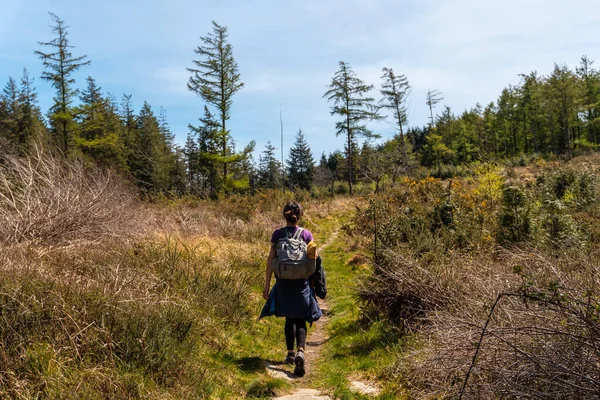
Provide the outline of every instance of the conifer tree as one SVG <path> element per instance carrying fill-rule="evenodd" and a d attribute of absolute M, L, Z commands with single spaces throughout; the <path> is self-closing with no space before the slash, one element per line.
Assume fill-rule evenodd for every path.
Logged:
<path fill-rule="evenodd" d="M 123 147 L 123 154 L 127 164 L 127 169 L 130 169 L 132 164 L 134 163 L 136 143 L 137 131 L 136 133 L 137 125 L 136 118 L 132 103 L 132 94 L 123 94 L 122 96 L 119 115 L 122 127 L 121 140 Z"/>
<path fill-rule="evenodd" d="M 560 66 L 555 64 L 554 70 L 548 79 L 547 94 L 549 101 L 549 110 L 554 121 L 556 121 L 554 132 L 555 132 L 553 143 L 556 153 L 561 154 L 566 152 L 568 159 L 572 158 L 573 154 L 571 129 L 576 125 L 578 109 L 581 100 L 580 89 L 577 83 L 575 74 L 565 66 Z"/>
<path fill-rule="evenodd" d="M 357 146 L 356 141 L 358 137 L 372 138 L 379 137 L 366 126 L 366 121 L 377 120 L 382 118 L 379 114 L 373 98 L 369 97 L 368 93 L 373 89 L 373 85 L 368 85 L 359 79 L 347 63 L 339 61 L 340 68 L 335 74 L 327 92 L 322 96 L 335 103 L 331 108 L 331 115 L 338 115 L 343 118 L 336 123 L 336 136 L 342 134 L 346 136 L 347 174 L 350 194 L 353 194 L 353 183 L 355 179 L 354 171 L 356 167 L 354 157 Z"/>
<path fill-rule="evenodd" d="M 406 101 L 410 90 L 410 86 L 405 75 L 396 75 L 392 68 L 383 68 L 383 73 L 382 77 L 383 81 L 380 92 L 383 97 L 380 102 L 381 107 L 391 110 L 396 125 L 399 138 L 400 149 L 402 156 L 402 165 L 406 167 L 408 160 L 406 145 L 404 137 L 404 126 L 408 123 Z"/>
<path fill-rule="evenodd" d="M 521 85 L 518 89 L 519 93 L 519 107 L 522 109 L 524 130 L 523 134 L 525 143 L 525 152 L 532 147 L 534 152 L 543 151 L 544 134 L 542 127 L 543 116 L 542 113 L 542 95 L 541 90 L 542 82 L 535 71 L 529 74 L 522 74 L 521 77 L 522 78 Z M 528 144 L 530 140 L 532 142 L 531 146 Z"/>
<path fill-rule="evenodd" d="M 147 194 L 157 193 L 167 188 L 161 186 L 161 182 L 156 181 L 159 174 L 155 172 L 161 167 L 157 164 L 160 160 L 160 156 L 159 152 L 161 136 L 159 122 L 148 103 L 144 102 L 141 110 L 137 119 L 137 124 L 135 132 L 134 150 L 132 160 L 130 167 L 130 172 L 135 181 L 142 191 Z"/>
<path fill-rule="evenodd" d="M 67 26 L 57 15 L 49 13 L 55 24 L 51 30 L 56 34 L 55 38 L 48 42 L 38 42 L 41 46 L 51 48 L 51 52 L 36 51 L 35 53 L 43 60 L 43 64 L 46 69 L 42 74 L 42 79 L 49 81 L 56 91 L 53 105 L 50 111 L 51 127 L 60 147 L 66 155 L 69 150 L 69 146 L 74 128 L 72 109 L 71 105 L 78 91 L 72 87 L 75 81 L 71 74 L 82 67 L 91 64 L 86 55 L 74 57 L 70 50 L 74 47 L 69 44 Z"/>
<path fill-rule="evenodd" d="M 581 82 L 583 95 L 582 99 L 583 119 L 587 133 L 586 140 L 595 145 L 600 144 L 600 72 L 592 67 L 594 62 L 585 55 L 581 57 L 580 65 L 576 69 L 577 74 Z"/>
<path fill-rule="evenodd" d="M 276 149 L 269 140 L 259 159 L 258 177 L 259 179 L 259 187 L 271 189 L 275 189 L 279 186 L 279 182 L 281 175 L 281 164 L 277 159 L 275 153 Z"/>
<path fill-rule="evenodd" d="M 310 190 L 313 181 L 314 173 L 314 160 L 309 146 L 305 139 L 304 134 L 301 129 L 297 132 L 294 144 L 290 150 L 290 152 L 287 164 L 288 180 L 291 187 L 299 187 L 303 189 Z"/>
<path fill-rule="evenodd" d="M 432 126 L 434 125 L 434 121 L 433 110 L 435 107 L 440 101 L 444 99 L 441 95 L 441 94 L 442 93 L 437 90 L 428 90 L 426 97 L 426 104 L 429 108 L 430 112 L 431 127 Z"/>
<path fill-rule="evenodd" d="M 192 74 L 188 83 L 188 89 L 200 96 L 217 110 L 219 129 L 219 145 L 220 159 L 216 159 L 222 166 L 224 182 L 228 177 L 228 164 L 238 162 L 244 158 L 244 154 L 231 154 L 230 149 L 231 136 L 226 124 L 230 117 L 230 112 L 234 94 L 238 92 L 244 85 L 240 75 L 238 65 L 233 56 L 232 46 L 227 40 L 228 36 L 227 27 L 220 25 L 213 21 L 213 32 L 201 38 L 202 44 L 195 49 L 195 53 L 200 56 L 201 60 L 193 60 L 194 67 L 187 70 Z"/>
<path fill-rule="evenodd" d="M 155 186 L 155 190 L 159 192 L 166 192 L 174 190 L 172 178 L 178 175 L 180 171 L 175 171 L 180 167 L 177 163 L 176 153 L 177 149 L 173 144 L 174 136 L 168 124 L 165 110 L 161 106 L 157 120 L 158 126 L 158 135 L 155 139 L 153 146 L 152 162 L 153 166 L 153 181 Z"/>
<path fill-rule="evenodd" d="M 183 151 L 183 155 L 185 159 L 185 163 L 187 180 L 187 186 L 189 189 L 190 193 L 197 195 L 200 189 L 200 176 L 199 153 L 197 136 L 194 132 L 190 131 L 187 136 L 186 142 Z"/>
<path fill-rule="evenodd" d="M 206 105 L 203 117 L 198 119 L 201 123 L 198 127 L 191 124 L 187 124 L 193 138 L 197 137 L 197 164 L 195 173 L 203 182 L 203 189 L 208 190 L 211 198 L 216 198 L 217 192 L 221 186 L 223 181 L 219 177 L 218 170 L 219 164 L 222 160 L 220 149 L 222 142 L 222 132 L 218 123 Z M 188 163 L 193 165 L 194 161 L 188 159 Z"/>
<path fill-rule="evenodd" d="M 0 136 L 10 143 L 13 148 L 18 144 L 19 138 L 19 122 L 22 117 L 22 109 L 19 97 L 19 90 L 16 81 L 10 76 L 0 96 L 1 106 L 0 115 L 3 119 L 0 119 Z"/>
<path fill-rule="evenodd" d="M 28 70 L 24 67 L 21 81 L 21 85 L 19 95 L 19 100 L 22 111 L 18 129 L 19 135 L 19 144 L 23 146 L 27 147 L 33 138 L 41 139 L 45 128 L 40 108 L 38 107 L 37 93 L 33 83 L 33 78 L 30 77 Z"/>
<path fill-rule="evenodd" d="M 75 133 L 73 140 L 79 150 L 99 163 L 120 170 L 125 170 L 126 162 L 123 149 L 123 143 L 120 137 L 122 128 L 114 101 L 104 98 L 101 89 L 92 77 L 87 77 L 87 88 L 82 91 L 80 96 L 81 104 L 76 110 L 76 119 L 79 123 L 78 129 Z"/>

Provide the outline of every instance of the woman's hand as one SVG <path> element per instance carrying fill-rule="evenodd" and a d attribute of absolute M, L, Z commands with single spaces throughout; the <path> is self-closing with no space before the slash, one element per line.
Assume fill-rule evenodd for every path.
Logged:
<path fill-rule="evenodd" d="M 265 286 L 263 292 L 263 296 L 264 300 L 268 300 L 269 294 L 269 287 L 267 286 Z"/>

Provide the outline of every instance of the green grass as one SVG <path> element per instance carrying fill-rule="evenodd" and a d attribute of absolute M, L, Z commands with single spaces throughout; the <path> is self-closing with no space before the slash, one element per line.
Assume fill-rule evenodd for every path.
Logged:
<path fill-rule="evenodd" d="M 341 228 L 336 239 L 321 253 L 328 280 L 328 290 L 329 320 L 328 333 L 330 337 L 322 351 L 323 359 L 317 367 L 314 385 L 340 399 L 357 399 L 370 398 L 351 392 L 349 377 L 366 382 L 376 380 L 382 389 L 382 394 L 377 398 L 384 399 L 406 398 L 399 393 L 398 387 L 391 382 L 386 382 L 386 371 L 397 359 L 397 353 L 403 348 L 403 339 L 392 330 L 389 325 L 381 321 L 368 321 L 361 313 L 355 294 L 355 289 L 362 275 L 370 273 L 369 267 L 362 265 L 349 265 L 348 261 L 355 253 L 359 254 L 365 251 L 357 246 L 353 238 L 348 236 L 343 226 L 351 223 L 353 217 L 351 212 L 338 216 L 334 219 L 321 224 L 325 235 L 329 235 L 337 228 Z"/>
<path fill-rule="evenodd" d="M 353 289 L 359 275 L 369 272 L 365 266 L 347 266 L 346 261 L 360 248 L 348 249 L 352 240 L 343 229 L 322 255 L 328 275 L 331 339 L 322 351 L 326 357 L 311 377 L 292 384 L 269 377 L 265 368 L 267 362 L 280 362 L 285 354 L 283 319 L 273 317 L 256 320 L 265 301 L 261 297 L 267 246 L 252 242 L 228 242 L 203 238 L 198 240 L 173 237 L 149 238 L 133 243 L 58 249 L 45 255 L 15 252 L 11 257 L 24 260 L 18 270 L 1 272 L 0 302 L 4 318 L 0 324 L 0 340 L 6 350 L 8 373 L 0 377 L 0 397 L 19 398 L 98 398 L 105 396 L 116 399 L 135 398 L 165 399 L 186 398 L 264 398 L 289 392 L 296 386 L 319 388 L 340 398 L 359 398 L 349 392 L 347 376 L 378 378 L 390 358 L 390 351 L 397 339 L 388 335 L 383 324 L 362 325 Z M 329 203 L 319 203 L 304 225 L 311 230 L 321 247 L 343 226 L 351 223 L 356 199 L 337 199 Z"/>

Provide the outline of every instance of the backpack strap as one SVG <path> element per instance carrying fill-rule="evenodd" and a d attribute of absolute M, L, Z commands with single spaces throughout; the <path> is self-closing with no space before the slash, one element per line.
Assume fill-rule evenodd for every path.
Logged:
<path fill-rule="evenodd" d="M 304 230 L 303 228 L 299 227 L 298 227 L 293 237 L 293 239 L 300 240 L 302 234 Z"/>

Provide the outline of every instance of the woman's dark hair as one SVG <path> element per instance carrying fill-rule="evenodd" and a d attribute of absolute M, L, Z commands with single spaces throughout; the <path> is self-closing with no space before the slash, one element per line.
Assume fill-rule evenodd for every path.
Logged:
<path fill-rule="evenodd" d="M 283 209 L 283 215 L 287 222 L 295 224 L 299 221 L 303 214 L 303 211 L 301 205 L 295 201 L 291 201 L 286 204 Z"/>

